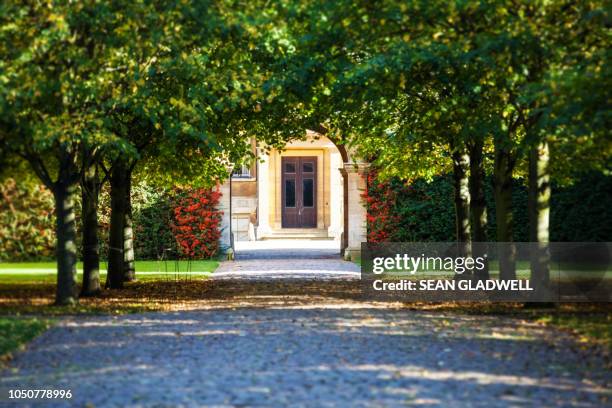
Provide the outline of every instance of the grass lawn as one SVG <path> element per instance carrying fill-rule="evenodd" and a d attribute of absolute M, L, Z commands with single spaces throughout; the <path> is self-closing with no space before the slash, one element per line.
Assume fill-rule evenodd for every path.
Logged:
<path fill-rule="evenodd" d="M 212 273 L 218 266 L 219 262 L 215 260 L 200 260 L 196 261 L 136 261 L 136 275 L 138 280 L 154 280 L 193 277 L 201 278 L 206 277 Z M 48 283 L 52 283 L 56 281 L 56 264 L 53 262 L 0 262 L 0 284 L 9 283 L 32 283 L 37 282 Z M 80 261 L 77 265 L 78 280 L 82 280 L 82 264 Z M 106 274 L 106 263 L 101 264 L 101 277 L 104 281 Z"/>
<path fill-rule="evenodd" d="M 52 322 L 47 319 L 31 318 L 9 317 L 0 317 L 0 362 L 10 358 L 10 353 L 18 349 L 24 344 L 28 342 L 46 330 Z"/>
<path fill-rule="evenodd" d="M 36 314 L 40 315 L 89 314 L 108 313 L 117 314 L 163 310 L 169 310 L 201 298 L 209 276 L 219 265 L 218 260 L 204 260 L 200 261 L 170 261 L 166 262 L 152 261 L 136 261 L 136 282 L 127 283 L 124 290 L 104 290 L 100 296 L 80 299 L 77 306 L 53 306 L 57 276 L 55 262 L 46 262 L 0 263 L 0 315 Z M 106 278 L 106 263 L 101 263 L 101 281 L 103 285 Z M 82 266 L 80 262 L 77 267 L 79 284 L 82 279 Z"/>

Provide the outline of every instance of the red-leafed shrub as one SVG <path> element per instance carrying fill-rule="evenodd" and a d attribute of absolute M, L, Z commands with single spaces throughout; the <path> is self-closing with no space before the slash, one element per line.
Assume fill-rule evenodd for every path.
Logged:
<path fill-rule="evenodd" d="M 389 182 L 382 182 L 378 180 L 376 171 L 372 170 L 367 174 L 367 187 L 362 196 L 367 208 L 367 220 L 368 242 L 383 242 L 392 240 L 397 231 L 400 220 L 400 218 L 395 212 L 396 195 Z"/>
<path fill-rule="evenodd" d="M 221 194 L 218 187 L 214 190 L 201 188 L 199 189 L 177 190 L 173 207 L 173 221 L 171 226 L 180 252 L 184 257 L 195 259 L 210 258 L 216 255 L 219 249 L 220 227 L 223 213 L 217 209 Z"/>

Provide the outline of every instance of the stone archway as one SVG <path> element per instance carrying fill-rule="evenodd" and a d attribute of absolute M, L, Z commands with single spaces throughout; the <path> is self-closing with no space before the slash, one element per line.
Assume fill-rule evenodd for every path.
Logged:
<path fill-rule="evenodd" d="M 317 144 L 326 146 L 327 152 L 321 159 L 329 160 L 324 169 L 326 187 L 321 190 L 323 214 L 319 214 L 317 230 L 305 231 L 303 238 L 308 239 L 329 228 L 329 237 L 334 236 L 339 240 L 340 252 L 346 260 L 359 258 L 361 250 L 361 243 L 367 240 L 366 213 L 361 196 L 366 187 L 365 175 L 368 167 L 367 163 L 359 162 L 352 158 L 350 150 L 344 145 L 333 140 L 320 131 L 308 131 L 309 137 Z M 281 172 L 278 165 L 281 154 L 276 152 L 273 157 L 266 155 L 263 164 L 258 162 L 257 167 L 254 171 L 257 187 L 257 193 L 253 211 L 256 215 L 256 240 L 276 238 L 285 231 L 280 222 L 278 207 L 279 194 L 278 177 L 274 175 Z M 234 241 L 239 231 L 231 230 L 237 226 L 234 212 L 240 210 L 239 187 L 233 185 L 231 178 L 220 186 L 223 197 L 219 206 L 223 213 L 221 245 L 222 249 L 235 249 Z M 282 156 L 304 155 L 306 151 L 310 155 L 321 154 L 314 151 L 303 150 L 317 146 L 306 146 L 304 142 L 295 142 L 289 146 L 288 151 L 283 151 Z M 329 157 L 335 155 L 335 160 Z"/>

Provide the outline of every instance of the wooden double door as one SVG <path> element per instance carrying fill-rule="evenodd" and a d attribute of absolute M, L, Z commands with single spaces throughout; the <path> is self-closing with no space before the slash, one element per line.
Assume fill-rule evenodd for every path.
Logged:
<path fill-rule="evenodd" d="M 317 157 L 282 157 L 281 163 L 282 167 L 281 174 L 282 172 L 282 228 L 315 228 L 317 224 Z"/>

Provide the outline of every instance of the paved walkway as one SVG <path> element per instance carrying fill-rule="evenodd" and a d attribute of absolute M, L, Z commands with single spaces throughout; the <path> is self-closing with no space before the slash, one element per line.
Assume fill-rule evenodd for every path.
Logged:
<path fill-rule="evenodd" d="M 282 279 L 309 279 L 318 280 L 341 279 L 360 279 L 360 270 L 359 266 L 351 262 L 347 262 L 338 258 L 329 260 L 311 259 L 305 259 L 283 260 L 275 259 L 263 261 L 255 259 L 247 260 L 239 260 L 232 262 L 223 262 L 216 271 L 212 275 L 214 279 L 238 279 L 259 280 Z"/>
<path fill-rule="evenodd" d="M 55 400 L 53 405 L 109 407 L 224 406 L 367 407 L 418 405 L 446 407 L 551 406 L 600 407 L 610 402 L 610 375 L 599 361 L 581 354 L 567 336 L 504 317 L 469 316 L 390 309 L 340 307 L 307 309 L 297 308 L 217 310 L 82 318 L 65 320 L 34 341 L 11 365 L 12 369 L 1 373 L 0 388 L 48 388 L 71 389 L 75 398 L 67 404 Z"/>
<path fill-rule="evenodd" d="M 325 248 L 305 248 L 310 256 L 299 258 L 277 252 L 270 258 L 262 248 L 259 253 L 221 264 L 203 298 L 202 310 L 111 316 L 65 318 L 33 342 L 0 375 L 0 395 L 6 396 L 6 389 L 52 388 L 73 390 L 73 401 L 53 401 L 52 406 L 139 407 L 211 406 L 216 407 L 390 407 L 410 405 L 445 407 L 561 406 L 600 407 L 610 403 L 612 374 L 596 354 L 582 351 L 567 334 L 509 317 L 464 315 L 451 312 L 428 312 L 411 310 L 391 304 L 361 302 L 355 291 L 360 270 L 355 264 L 327 257 Z"/>
<path fill-rule="evenodd" d="M 213 279 L 254 280 L 260 281 L 281 279 L 318 280 L 343 279 L 358 279 L 360 275 L 360 267 L 355 263 L 342 260 L 340 256 L 339 243 L 331 240 L 271 240 L 269 241 L 244 241 L 235 243 L 236 251 L 236 261 L 222 262 L 213 275 Z"/>
<path fill-rule="evenodd" d="M 328 240 L 277 239 L 276 239 L 271 240 L 255 241 L 235 241 L 236 258 L 240 260 L 257 259 L 261 260 L 278 259 L 296 260 L 297 259 L 336 259 L 340 257 L 340 241 Z"/>

